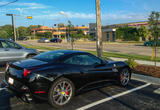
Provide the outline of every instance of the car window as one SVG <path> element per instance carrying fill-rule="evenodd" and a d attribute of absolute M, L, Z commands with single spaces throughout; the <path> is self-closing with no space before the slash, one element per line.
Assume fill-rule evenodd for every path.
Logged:
<path fill-rule="evenodd" d="M 87 55 L 76 55 L 72 57 L 71 57 L 64 61 L 64 63 L 68 64 L 81 65 L 89 65 L 100 64 L 101 62 L 101 60 L 93 56 Z"/>
<path fill-rule="evenodd" d="M 10 48 L 10 45 L 4 41 L 1 41 L 1 44 L 3 48 Z"/>
<path fill-rule="evenodd" d="M 10 48 L 20 48 L 20 46 L 15 43 L 7 41 L 5 41 L 9 44 Z"/>
<path fill-rule="evenodd" d="M 58 58 L 64 55 L 64 53 L 63 52 L 51 51 L 52 52 L 48 52 L 40 54 L 32 58 L 37 59 L 43 61 L 47 61 L 47 62 L 56 60 Z"/>

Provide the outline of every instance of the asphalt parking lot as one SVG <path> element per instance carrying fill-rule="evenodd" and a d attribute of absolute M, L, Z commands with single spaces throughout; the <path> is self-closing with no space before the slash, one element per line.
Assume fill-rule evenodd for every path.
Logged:
<path fill-rule="evenodd" d="M 141 110 L 160 110 L 160 94 L 156 92 L 154 92 L 160 88 L 160 85 L 153 85 L 149 83 L 146 83 L 135 80 L 132 80 L 129 85 L 125 88 L 116 85 L 112 83 L 103 83 L 103 86 L 99 88 L 94 89 L 80 94 L 74 97 L 71 102 L 67 105 L 61 108 L 58 109 L 60 110 L 85 110 L 83 109 L 92 110 Z M 0 89 L 0 110 L 50 110 L 56 110 L 56 108 L 51 107 L 48 103 L 44 102 L 34 103 L 29 104 L 25 103 L 18 99 L 12 94 L 2 87 Z M 3 80 L 4 73 L 0 73 L 0 83 L 2 83 L 2 78 Z"/>
<path fill-rule="evenodd" d="M 150 47 L 146 47 L 142 45 L 144 44 L 139 44 L 123 43 L 105 43 L 104 41 L 103 46 L 103 51 L 114 53 L 132 54 L 139 55 L 143 55 L 152 56 L 152 52 L 154 50 Z M 37 40 L 28 40 L 26 41 L 18 41 L 19 44 L 22 44 L 34 46 L 42 46 L 43 44 L 43 47 L 52 47 L 64 49 L 71 49 L 71 45 L 72 44 L 63 42 L 61 43 L 38 43 Z M 81 50 L 86 50 L 95 51 L 96 49 L 96 42 L 75 42 L 74 47 L 74 49 Z M 159 48 L 157 51 L 157 56 L 159 56 L 160 54 Z"/>

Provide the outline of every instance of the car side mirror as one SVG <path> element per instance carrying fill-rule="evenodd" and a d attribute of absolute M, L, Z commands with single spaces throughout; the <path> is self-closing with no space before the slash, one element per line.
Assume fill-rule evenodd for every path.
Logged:
<path fill-rule="evenodd" d="M 106 62 L 102 60 L 101 59 L 101 63 L 100 64 L 96 63 L 95 66 L 95 68 L 98 67 L 106 65 Z"/>
<path fill-rule="evenodd" d="M 22 47 L 18 47 L 15 49 L 22 49 Z"/>

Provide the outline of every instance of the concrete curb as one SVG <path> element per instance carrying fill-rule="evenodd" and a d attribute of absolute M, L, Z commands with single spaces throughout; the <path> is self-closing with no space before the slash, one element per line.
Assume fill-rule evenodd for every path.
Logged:
<path fill-rule="evenodd" d="M 134 60 L 139 64 L 150 65 L 154 66 L 154 62 L 153 61 L 149 61 L 139 60 Z M 128 59 L 123 58 L 119 58 L 111 57 L 107 57 L 115 61 L 124 61 Z M 160 68 L 160 63 L 158 62 L 157 61 L 157 66 L 159 66 Z"/>
<path fill-rule="evenodd" d="M 135 79 L 136 80 L 145 82 L 153 84 L 160 85 L 160 78 L 154 78 L 156 77 L 142 75 L 136 74 L 133 73 L 132 75 L 132 79 Z"/>

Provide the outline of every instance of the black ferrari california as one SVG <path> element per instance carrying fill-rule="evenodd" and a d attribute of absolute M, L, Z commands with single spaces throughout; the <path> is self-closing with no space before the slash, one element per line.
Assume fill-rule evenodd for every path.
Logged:
<path fill-rule="evenodd" d="M 12 63 L 8 63 L 6 69 L 4 82 L 7 88 L 12 92 L 13 92 L 24 101 L 29 102 L 34 99 L 47 100 L 52 106 L 56 107 L 60 107 L 70 102 L 70 101 L 76 92 L 81 90 L 86 87 L 94 83 L 95 85 L 101 82 L 109 80 L 117 81 L 121 86 L 125 86 L 129 83 L 131 76 L 131 70 L 128 65 L 124 62 L 120 62 L 110 61 L 103 60 L 91 54 L 86 52 L 67 50 L 57 50 L 43 53 L 36 56 L 31 59 L 24 60 Z"/>

